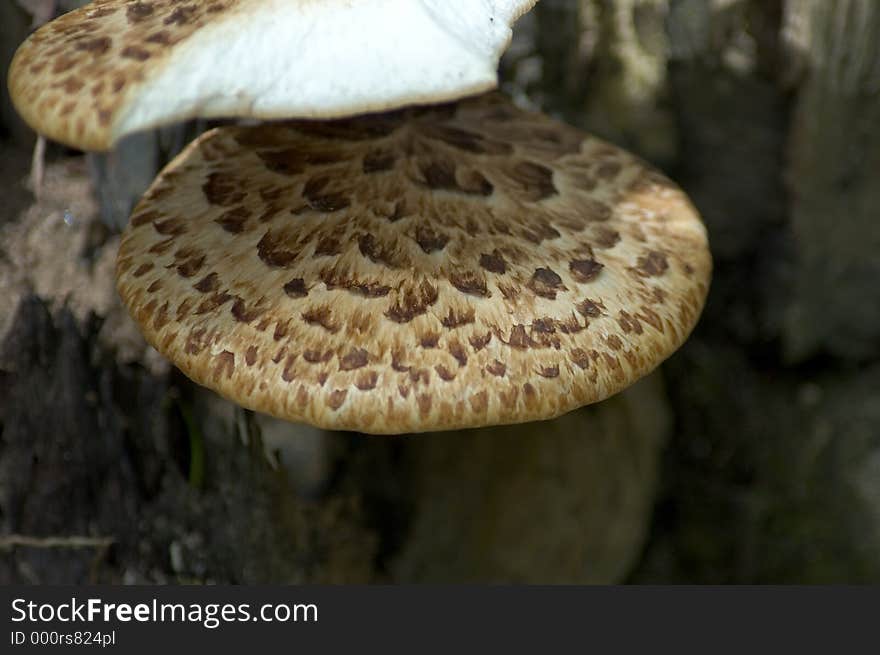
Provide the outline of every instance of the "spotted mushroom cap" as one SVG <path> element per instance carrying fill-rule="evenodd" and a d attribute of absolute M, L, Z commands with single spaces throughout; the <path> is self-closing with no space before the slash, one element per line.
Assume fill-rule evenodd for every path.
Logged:
<path fill-rule="evenodd" d="M 121 243 L 117 268 L 119 293 L 150 342 L 190 377 L 247 407 L 328 428 L 390 433 L 459 428 L 547 419 L 616 393 L 653 369 L 682 343 L 696 322 L 707 294 L 711 264 L 704 227 L 686 196 L 670 181 L 631 154 L 542 115 L 520 111 L 500 96 L 493 94 L 452 104 L 333 122 L 299 122 L 223 128 L 206 133 L 162 172 L 135 210 Z"/>
<path fill-rule="evenodd" d="M 128 133 L 192 117 L 329 118 L 400 107 L 406 104 L 447 101 L 496 87 L 498 59 L 510 41 L 512 23 L 538 0 L 232 0 L 96 0 L 43 26 L 21 45 L 10 68 L 9 87 L 15 107 L 34 129 L 52 139 L 86 150 L 106 150 Z"/>

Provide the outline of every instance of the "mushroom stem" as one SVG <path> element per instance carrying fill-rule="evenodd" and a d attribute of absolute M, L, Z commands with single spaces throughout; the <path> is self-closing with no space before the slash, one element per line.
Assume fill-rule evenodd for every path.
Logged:
<path fill-rule="evenodd" d="M 38 200 L 41 198 L 45 172 L 45 162 L 46 140 L 42 135 L 37 135 L 32 157 L 29 179 L 29 184 L 34 195 Z"/>

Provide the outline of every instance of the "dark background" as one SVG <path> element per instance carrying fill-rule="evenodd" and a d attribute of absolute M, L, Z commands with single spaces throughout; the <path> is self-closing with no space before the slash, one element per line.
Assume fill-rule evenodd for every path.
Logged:
<path fill-rule="evenodd" d="M 88 157 L 48 144 L 41 184 L 29 180 L 34 139 L 3 96 L 0 114 L 0 582 L 404 582 L 419 581 L 785 583 L 880 582 L 880 84 L 880 2 L 869 0 L 544 0 L 516 25 L 516 38 L 502 64 L 503 89 L 523 105 L 538 108 L 635 151 L 663 169 L 689 193 L 708 225 L 715 263 L 714 281 L 702 320 L 687 344 L 656 373 L 612 399 L 544 424 L 397 438 L 323 432 L 246 413 L 189 382 L 144 345 L 113 292 L 113 256 L 128 211 L 163 162 L 204 126 L 193 123 L 131 138 L 112 154 Z M 78 3 L 8 0 L 0 5 L 0 53 L 4 66 L 37 17 Z"/>

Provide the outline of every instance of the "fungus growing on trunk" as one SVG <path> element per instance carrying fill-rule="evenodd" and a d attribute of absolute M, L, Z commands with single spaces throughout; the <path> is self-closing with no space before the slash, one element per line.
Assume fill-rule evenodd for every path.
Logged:
<path fill-rule="evenodd" d="M 684 341 L 699 316 L 708 288 L 711 264 L 705 229 L 688 199 L 672 182 L 627 152 L 540 114 L 523 112 L 499 95 L 490 94 L 456 103 L 334 121 L 301 121 L 216 129 L 203 135 L 162 172 L 136 208 L 121 244 L 117 268 L 119 293 L 151 343 L 190 377 L 247 407 L 323 427 L 377 433 L 420 432 L 547 419 L 618 392 L 652 370 Z"/>
<path fill-rule="evenodd" d="M 173 0 L 96 0 L 41 27 L 19 48 L 8 73 L 11 97 L 21 115 L 39 134 L 83 150 L 107 150 L 125 134 L 195 117 L 327 118 L 395 108 L 406 104 L 440 102 L 496 88 L 498 60 L 510 41 L 512 23 L 535 4 L 536 0 L 210 0 L 195 2 Z"/>
<path fill-rule="evenodd" d="M 496 93 L 452 103 L 412 106 L 461 98 L 497 86 L 497 61 L 510 40 L 511 26 L 536 0 L 210 0 L 205 2 L 97 0 L 38 29 L 18 50 L 8 78 L 13 99 L 27 121 L 47 137 L 84 149 L 107 149 L 124 134 L 191 117 L 326 118 L 216 129 L 199 138 L 161 172 L 135 210 L 119 249 L 118 292 L 150 342 L 193 379 L 250 408 L 324 427 L 386 434 L 461 428 L 547 419 L 616 393 L 656 367 L 684 341 L 698 318 L 707 293 L 711 266 L 705 229 L 686 196 L 669 180 L 623 150 L 540 114 L 524 112 Z"/>

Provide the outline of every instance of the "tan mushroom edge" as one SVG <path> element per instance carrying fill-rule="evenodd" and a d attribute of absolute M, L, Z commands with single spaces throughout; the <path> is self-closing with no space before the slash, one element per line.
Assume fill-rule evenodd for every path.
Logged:
<path fill-rule="evenodd" d="M 185 41 L 201 28 L 237 7 L 241 0 L 221 0 L 183 5 L 165 0 L 154 2 L 127 2 L 123 0 L 96 0 L 89 4 L 64 14 L 35 31 L 16 51 L 8 72 L 8 85 L 12 102 L 20 115 L 35 131 L 55 141 L 84 150 L 108 150 L 119 137 L 117 125 L 126 108 L 133 103 L 147 78 L 167 63 L 173 47 Z M 170 116 L 170 121 L 188 116 Z"/>
<path fill-rule="evenodd" d="M 257 103 L 258 91 L 241 92 L 253 74 L 245 72 L 219 82 L 224 93 L 218 95 L 216 78 L 207 89 L 188 91 L 186 99 L 171 103 L 170 93 L 155 91 L 158 79 L 172 95 L 181 95 L 184 89 L 198 89 L 206 84 L 201 72 L 183 72 L 185 62 L 198 58 L 203 64 L 220 70 L 227 60 L 230 34 L 260 38 L 248 21 L 255 15 L 284 11 L 286 21 L 310 26 L 313 16 L 299 17 L 299 11 L 316 12 L 322 7 L 307 0 L 292 0 L 289 8 L 264 0 L 211 0 L 183 3 L 178 0 L 95 0 L 89 4 L 65 14 L 38 29 L 17 49 L 6 77 L 11 99 L 20 116 L 37 132 L 50 139 L 81 150 L 106 151 L 127 134 L 193 118 L 257 118 L 262 119 L 313 118 L 331 119 L 419 104 L 449 101 L 496 88 L 498 79 L 490 72 L 509 43 L 510 35 L 494 44 L 494 53 L 486 56 L 485 71 L 463 75 L 445 70 L 447 81 L 420 89 L 413 87 L 383 89 L 379 83 L 373 92 L 330 100 L 334 93 L 312 103 L 299 91 L 280 103 L 277 98 L 266 107 Z M 340 92 L 338 83 L 326 77 L 302 81 L 293 88 Z M 532 8 L 537 0 L 510 0 L 505 4 L 510 24 Z M 344 11 L 345 1 L 326 2 L 327 12 Z M 277 87 L 277 80 L 265 79 L 259 82 L 264 89 Z M 262 70 L 259 56 L 253 53 L 250 67 Z M 279 61 L 285 54 L 272 49 L 271 60 Z M 319 20 L 322 25 L 334 24 L 333 15 Z M 289 43 L 300 43 L 292 34 Z M 388 79 L 387 68 L 379 79 Z"/>
<path fill-rule="evenodd" d="M 117 267 L 119 294 L 152 345 L 195 381 L 248 408 L 326 428 L 378 433 L 423 432 L 548 419 L 615 394 L 655 368 L 687 338 L 704 306 L 712 264 L 704 225 L 686 196 L 671 181 L 629 153 L 540 114 L 522 112 L 495 93 L 455 104 L 331 122 L 294 122 L 214 130 L 202 136 L 163 171 L 136 208 L 121 243 Z"/>

